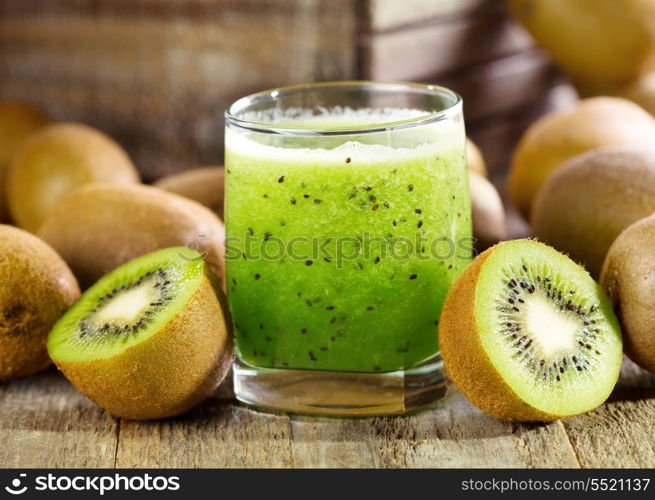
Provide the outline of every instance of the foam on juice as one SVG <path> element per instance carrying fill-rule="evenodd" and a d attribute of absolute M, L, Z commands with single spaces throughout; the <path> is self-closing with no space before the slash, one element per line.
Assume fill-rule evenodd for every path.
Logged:
<path fill-rule="evenodd" d="M 262 128 L 270 127 L 289 130 L 287 135 L 305 135 L 306 147 L 280 147 L 263 142 L 261 133 L 244 134 L 230 129 L 226 130 L 226 147 L 238 154 L 273 161 L 284 161 L 300 166 L 307 163 L 318 164 L 342 165 L 345 157 L 364 163 L 375 163 L 381 160 L 402 162 L 432 154 L 442 154 L 463 149 L 464 140 L 460 125 L 450 120 L 440 120 L 415 127 L 416 120 L 427 116 L 423 110 L 393 108 L 373 109 L 369 108 L 355 109 L 336 107 L 321 110 L 320 114 L 313 114 L 308 110 L 288 110 L 284 112 L 278 110 L 245 114 L 242 118 L 252 123 L 262 124 Z M 394 128 L 393 135 L 407 138 L 408 144 L 383 144 L 385 136 L 392 137 L 391 132 L 383 131 L 364 133 L 366 129 L 379 128 Z M 325 144 L 329 142 L 329 136 L 321 136 L 320 132 L 349 131 L 336 147 L 326 148 Z M 376 136 L 375 143 L 366 142 L 372 136 Z M 280 134 L 279 140 L 284 140 L 284 134 Z"/>

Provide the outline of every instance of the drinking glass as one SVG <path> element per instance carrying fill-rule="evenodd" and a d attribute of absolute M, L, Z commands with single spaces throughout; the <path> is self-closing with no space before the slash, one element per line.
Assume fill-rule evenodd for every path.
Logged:
<path fill-rule="evenodd" d="M 408 83 L 358 82 L 332 82 L 272 89 L 237 100 L 226 112 L 225 158 L 226 178 L 226 249 L 228 300 L 233 321 L 238 360 L 234 364 L 234 386 L 237 399 L 263 409 L 309 414 L 359 416 L 403 413 L 438 401 L 447 391 L 438 345 L 439 314 L 450 286 L 472 258 L 471 216 L 465 148 L 465 130 L 460 96 L 443 87 Z"/>

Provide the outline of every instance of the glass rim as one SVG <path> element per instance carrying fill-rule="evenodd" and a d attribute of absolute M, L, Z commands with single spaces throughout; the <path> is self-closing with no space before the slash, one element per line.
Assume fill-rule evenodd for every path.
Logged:
<path fill-rule="evenodd" d="M 463 101 L 459 94 L 445 87 L 438 85 L 409 82 L 389 81 L 349 80 L 292 85 L 279 87 L 261 91 L 240 98 L 232 103 L 226 110 L 224 114 L 227 125 L 254 132 L 272 134 L 295 136 L 338 135 L 360 135 L 378 132 L 386 132 L 425 125 L 449 119 L 460 113 Z M 245 110 L 254 103 L 270 100 L 274 100 L 280 96 L 326 89 L 347 87 L 376 90 L 382 90 L 436 96 L 445 96 L 451 98 L 452 102 L 439 111 L 429 112 L 409 119 L 369 124 L 341 129 L 301 126 L 295 127 L 287 125 L 283 126 L 277 126 L 273 123 L 265 123 L 238 118 L 237 114 Z"/>

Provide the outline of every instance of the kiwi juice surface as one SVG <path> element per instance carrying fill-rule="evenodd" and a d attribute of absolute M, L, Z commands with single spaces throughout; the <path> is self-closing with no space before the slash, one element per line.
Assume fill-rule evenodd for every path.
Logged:
<path fill-rule="evenodd" d="M 279 135 L 245 134 L 226 130 L 226 167 L 227 287 L 239 358 L 249 366 L 379 373 L 411 368 L 438 353 L 437 326 L 441 308 L 451 284 L 469 262 L 472 252 L 471 226 L 463 129 L 446 122 L 437 122 L 420 128 L 370 134 L 308 136 L 299 144 Z M 290 129 L 320 125 L 322 129 L 358 128 L 382 120 L 412 118 L 412 110 L 363 110 L 348 112 L 340 110 L 284 122 Z"/>

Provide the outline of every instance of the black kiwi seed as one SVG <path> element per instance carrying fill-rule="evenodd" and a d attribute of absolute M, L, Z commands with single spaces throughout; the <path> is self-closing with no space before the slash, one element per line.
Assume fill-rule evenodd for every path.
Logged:
<path fill-rule="evenodd" d="M 78 322 L 79 333 L 78 338 L 93 339 L 99 336 L 111 336 L 117 340 L 131 334 L 136 334 L 142 328 L 152 322 L 148 318 L 153 317 L 159 309 L 172 300 L 171 294 L 165 292 L 171 285 L 170 281 L 166 280 L 167 275 L 162 269 L 148 272 L 129 283 L 115 288 L 97 300 L 97 305 L 89 311 L 87 315 Z M 143 284 L 146 280 L 150 280 L 149 286 L 159 294 L 159 298 L 148 303 L 140 319 L 133 324 L 122 322 L 105 322 L 100 325 L 94 322 L 94 317 L 105 305 L 122 292 L 133 289 Z"/>
<path fill-rule="evenodd" d="M 560 279 L 532 273 L 527 263 L 523 263 L 518 270 L 520 278 L 509 278 L 505 283 L 508 291 L 498 304 L 498 310 L 501 314 L 502 335 L 510 344 L 518 359 L 526 360 L 525 367 L 541 380 L 549 380 L 560 383 L 566 380 L 566 371 L 583 372 L 591 368 L 589 355 L 602 355 L 601 351 L 593 345 L 600 331 L 592 326 L 597 320 L 587 316 L 596 312 L 597 304 L 588 308 L 576 300 L 579 294 L 567 287 L 557 285 Z M 538 292 L 552 300 L 556 308 L 562 311 L 574 313 L 580 318 L 580 327 L 576 334 L 575 340 L 579 350 L 575 355 L 561 355 L 551 360 L 539 357 L 534 360 L 530 359 L 534 355 L 539 356 L 540 348 L 530 334 L 520 335 L 521 330 L 530 331 L 529 325 L 524 325 L 525 317 L 521 316 L 522 306 L 528 300 L 524 298 Z"/>

